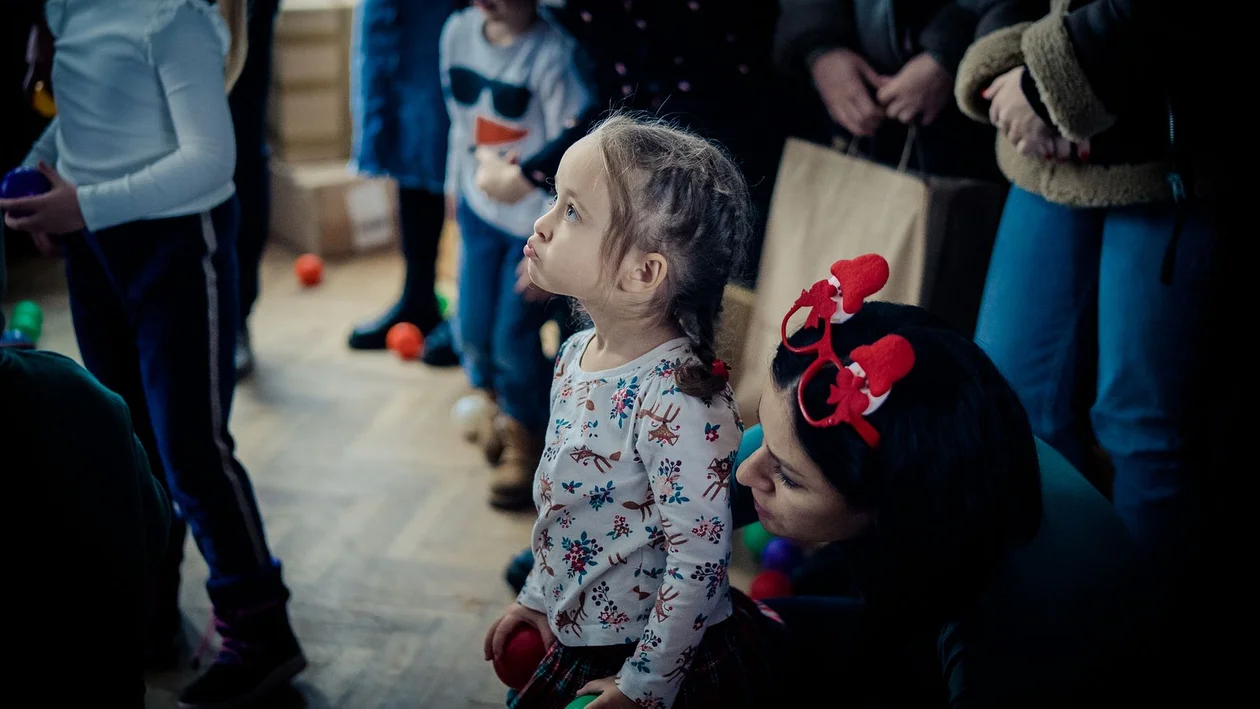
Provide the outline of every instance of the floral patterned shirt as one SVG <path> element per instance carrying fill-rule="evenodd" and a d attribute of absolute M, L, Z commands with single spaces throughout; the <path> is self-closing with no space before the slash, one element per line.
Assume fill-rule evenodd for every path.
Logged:
<path fill-rule="evenodd" d="M 641 706 L 664 709 L 672 705 L 707 627 L 731 616 L 727 571 L 731 558 L 731 513 L 728 485 L 743 429 L 730 388 L 707 400 L 680 392 L 674 378 L 682 363 L 694 357 L 686 339 L 675 339 L 614 370 L 584 372 L 579 363 L 595 331 L 589 330 L 571 337 L 558 354 L 552 390 L 551 421 L 533 488 L 539 515 L 531 536 L 535 564 L 517 600 L 525 606 L 546 613 L 555 636 L 567 646 L 637 645 L 616 680 L 622 692 Z"/>

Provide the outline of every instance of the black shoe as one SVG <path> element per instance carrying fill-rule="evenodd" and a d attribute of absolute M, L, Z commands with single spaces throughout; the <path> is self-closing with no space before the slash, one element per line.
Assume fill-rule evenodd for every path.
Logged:
<path fill-rule="evenodd" d="M 424 334 L 434 329 L 441 320 L 436 314 L 424 315 L 403 307 L 400 302 L 374 320 L 360 324 L 353 329 L 347 343 L 351 349 L 362 350 L 382 350 L 386 348 L 387 333 L 394 325 L 404 322 L 415 324 Z"/>
<path fill-rule="evenodd" d="M 512 558 L 505 571 L 505 579 L 514 592 L 519 593 L 524 586 L 528 575 L 534 566 L 534 557 L 531 549 L 527 548 Z"/>
<path fill-rule="evenodd" d="M 430 330 L 425 339 L 424 349 L 421 358 L 422 362 L 432 367 L 445 367 L 458 366 L 460 362 L 459 356 L 455 348 L 454 335 L 450 321 L 446 320 L 440 323 Z"/>
<path fill-rule="evenodd" d="M 247 378 L 253 373 L 255 362 L 248 330 L 243 329 L 238 331 L 234 356 L 235 375 L 238 382 Z"/>
<path fill-rule="evenodd" d="M 307 665 L 307 661 L 289 625 L 287 615 L 282 605 L 275 609 L 238 615 L 230 622 L 215 620 L 223 644 L 212 665 L 182 692 L 179 702 L 180 709 L 233 709 L 252 706 L 289 684 Z"/>

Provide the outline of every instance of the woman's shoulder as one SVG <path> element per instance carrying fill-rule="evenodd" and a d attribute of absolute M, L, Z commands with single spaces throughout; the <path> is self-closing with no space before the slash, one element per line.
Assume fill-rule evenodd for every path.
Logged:
<path fill-rule="evenodd" d="M 202 0 L 158 0 L 152 4 L 153 8 L 149 14 L 149 21 L 144 31 L 145 38 L 151 39 L 163 33 L 192 30 L 209 31 L 216 37 L 226 55 L 231 45 L 231 33 L 217 6 Z"/>

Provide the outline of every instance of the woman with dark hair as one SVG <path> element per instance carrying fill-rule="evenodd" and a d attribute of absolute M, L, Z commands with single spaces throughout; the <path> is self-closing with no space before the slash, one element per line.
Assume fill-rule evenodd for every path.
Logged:
<path fill-rule="evenodd" d="M 833 264 L 830 277 L 805 291 L 784 320 L 784 342 L 779 348 L 758 410 L 764 442 L 737 471 L 735 523 L 751 521 L 753 511 L 768 532 L 804 543 L 835 543 L 843 553 L 843 569 L 858 593 L 853 597 L 794 597 L 769 601 L 798 639 L 802 670 L 814 678 L 825 677 L 857 705 L 1004 707 L 1092 706 L 1133 697 L 1140 685 L 1128 682 L 1145 642 L 1138 635 L 1145 618 L 1135 546 L 1113 508 L 1061 456 L 1036 439 L 1017 396 L 981 349 L 915 306 L 861 302 L 887 281 L 887 263 L 876 255 Z M 787 337 L 788 320 L 800 310 L 809 313 L 804 327 Z"/>

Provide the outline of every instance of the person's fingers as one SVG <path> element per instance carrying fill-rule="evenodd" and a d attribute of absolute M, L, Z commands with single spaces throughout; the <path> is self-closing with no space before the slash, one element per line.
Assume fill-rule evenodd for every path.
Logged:
<path fill-rule="evenodd" d="M 1087 139 L 1077 145 L 1077 153 L 1078 157 L 1081 162 L 1088 162 L 1090 156 L 1091 148 L 1090 141 Z"/>
<path fill-rule="evenodd" d="M 870 86 L 877 89 L 882 87 L 893 81 L 893 77 L 887 77 L 880 74 L 873 69 L 868 63 L 863 60 L 859 59 L 857 66 L 858 71 L 862 79 Z"/>
<path fill-rule="evenodd" d="M 503 617 L 499 617 L 490 627 L 484 640 L 483 647 L 484 656 L 487 661 L 492 660 L 494 656 L 493 649 L 493 641 L 497 628 L 503 622 Z"/>
<path fill-rule="evenodd" d="M 54 188 L 60 185 L 64 185 L 65 181 L 53 167 L 41 160 L 37 165 L 37 170 L 43 174 L 52 183 Z"/>
<path fill-rule="evenodd" d="M 578 691 L 576 696 L 582 696 L 594 694 L 599 694 L 608 689 L 610 685 L 614 685 L 614 681 L 609 678 L 601 678 L 603 679 L 592 680 L 581 687 Z"/>
<path fill-rule="evenodd" d="M 545 616 L 541 614 L 534 615 L 532 624 L 539 633 L 542 639 L 544 648 L 550 648 L 552 644 L 556 641 L 556 637 L 552 631 L 548 622 Z M 550 296 L 546 292 L 539 288 L 533 289 L 543 296 Z"/>
<path fill-rule="evenodd" d="M 880 106 L 875 103 L 868 91 L 856 91 L 851 97 L 851 105 L 858 113 L 861 118 L 866 119 L 871 116 L 877 115 L 882 116 L 883 112 Z"/>
<path fill-rule="evenodd" d="M 1070 141 L 1060 136 L 1052 139 L 1053 153 L 1054 160 L 1063 161 L 1071 160 L 1076 147 Z"/>
<path fill-rule="evenodd" d="M 894 78 L 879 88 L 876 92 L 876 101 L 888 110 L 891 104 L 904 93 L 903 88 L 903 82 L 899 80 L 899 76 Z"/>
<path fill-rule="evenodd" d="M 7 212 L 5 219 L 5 224 L 10 228 L 17 231 L 23 231 L 28 233 L 45 232 L 51 231 L 46 224 L 46 219 L 44 215 L 40 213 L 33 213 L 24 215 L 19 217 L 15 217 L 12 212 Z"/>
<path fill-rule="evenodd" d="M 523 622 L 521 618 L 509 612 L 499 622 L 494 630 L 491 644 L 492 654 L 492 658 L 501 656 L 508 641 L 513 631 Z"/>

